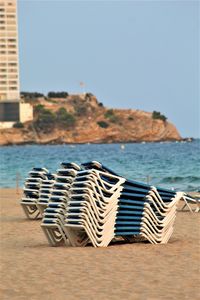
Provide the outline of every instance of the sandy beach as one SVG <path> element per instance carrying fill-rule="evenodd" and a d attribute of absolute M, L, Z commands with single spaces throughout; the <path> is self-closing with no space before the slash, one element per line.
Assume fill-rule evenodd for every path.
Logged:
<path fill-rule="evenodd" d="M 0 247 L 1 253 L 1 300 L 12 299 L 46 299 L 51 300 L 55 299 L 62 300 L 103 299 L 107 300 L 114 299 L 158 300 L 163 299 L 187 299 L 198 300 L 200 293 L 200 264 L 200 236 L 199 232 L 200 218 L 198 213 L 179 212 L 175 224 L 175 231 L 168 245 L 154 245 L 141 243 L 133 244 L 118 244 L 96 249 L 91 247 L 81 248 L 60 247 L 54 248 L 49 246 L 40 226 L 40 221 L 31 221 L 27 220 L 19 204 L 21 193 L 17 194 L 15 189 L 1 189 L 1 243 Z"/>

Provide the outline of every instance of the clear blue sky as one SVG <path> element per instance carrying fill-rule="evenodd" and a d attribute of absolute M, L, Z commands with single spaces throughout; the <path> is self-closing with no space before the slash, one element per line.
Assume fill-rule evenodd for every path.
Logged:
<path fill-rule="evenodd" d="M 18 2 L 21 91 L 39 91 L 43 92 L 64 90 L 73 93 L 81 92 L 79 81 L 85 82 L 87 91 L 96 95 L 99 100 L 109 107 L 130 108 L 148 111 L 158 110 L 165 114 L 171 122 L 175 124 L 183 137 L 188 136 L 200 137 L 199 72 L 199 34 L 198 30 L 199 14 L 199 1 L 80 1 L 27 1 L 19 0 Z"/>

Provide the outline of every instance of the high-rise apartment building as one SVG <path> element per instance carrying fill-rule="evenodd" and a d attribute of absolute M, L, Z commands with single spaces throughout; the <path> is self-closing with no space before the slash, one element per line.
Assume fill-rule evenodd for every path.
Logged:
<path fill-rule="evenodd" d="M 19 80 L 18 43 L 17 17 L 17 5 L 16 0 L 0 0 L 0 101 L 20 101 L 19 84 Z"/>
<path fill-rule="evenodd" d="M 29 103 L 25 103 L 20 100 L 19 81 L 19 72 L 18 37 L 17 14 L 17 0 L 0 0 L 0 128 L 8 128 L 13 126 L 17 121 L 22 123 L 33 120 L 33 107 Z"/>

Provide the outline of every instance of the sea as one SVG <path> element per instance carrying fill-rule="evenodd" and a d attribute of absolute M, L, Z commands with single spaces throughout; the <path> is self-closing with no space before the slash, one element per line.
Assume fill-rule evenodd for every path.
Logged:
<path fill-rule="evenodd" d="M 110 144 L 105 144 L 57 145 L 34 145 L 6 146 L 0 147 L 0 188 L 13 188 L 17 185 L 23 187 L 25 179 L 29 171 L 34 167 L 45 167 L 51 172 L 55 173 L 61 162 L 75 162 L 79 164 L 89 161 L 95 160 L 100 162 L 112 169 L 120 175 L 126 178 L 142 182 L 146 182 L 152 185 L 183 191 L 200 191 L 200 138 L 190 142 L 170 142 L 148 143 Z"/>

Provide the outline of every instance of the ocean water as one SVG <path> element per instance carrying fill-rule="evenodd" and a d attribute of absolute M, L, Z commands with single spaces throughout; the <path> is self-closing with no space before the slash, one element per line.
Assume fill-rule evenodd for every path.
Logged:
<path fill-rule="evenodd" d="M 200 190 L 200 140 L 196 140 L 192 142 L 181 142 L 177 143 L 173 142 L 161 143 L 142 143 L 124 144 L 124 149 L 118 144 L 95 144 L 73 145 L 34 145 L 10 146 L 0 147 L 0 187 L 16 187 L 16 176 L 19 177 L 20 186 L 23 186 L 24 181 L 32 167 L 45 167 L 54 173 L 58 167 L 60 162 L 69 162 L 73 161 L 79 164 L 86 161 L 95 160 L 99 161 L 111 168 L 123 176 L 137 181 L 148 182 L 153 185 L 185 191 L 191 191 Z"/>

